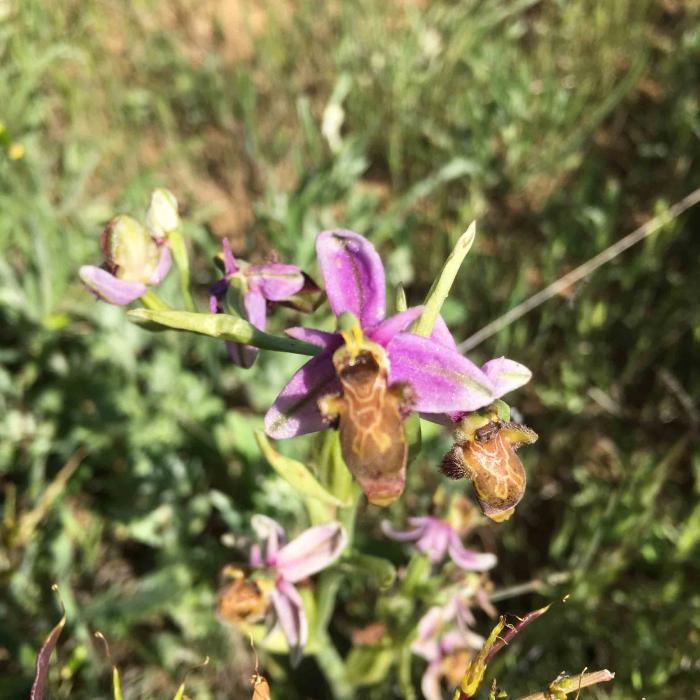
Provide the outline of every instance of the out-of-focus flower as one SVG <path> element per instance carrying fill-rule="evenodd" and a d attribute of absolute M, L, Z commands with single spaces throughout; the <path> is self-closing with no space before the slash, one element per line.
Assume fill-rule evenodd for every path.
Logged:
<path fill-rule="evenodd" d="M 351 382 L 367 385 L 354 393 L 359 397 L 354 408 L 368 410 L 362 421 L 350 416 L 356 422 L 353 440 L 358 453 L 366 442 L 375 442 L 371 453 L 381 462 L 382 444 L 389 450 L 394 446 L 393 435 L 381 434 L 389 413 L 393 422 L 398 411 L 406 412 L 407 401 L 403 401 L 398 388 L 410 388 L 412 410 L 433 415 L 476 410 L 492 402 L 498 393 L 492 378 L 460 353 L 442 318 L 438 317 L 431 338 L 426 338 L 407 331 L 422 312 L 424 307 L 415 307 L 385 319 L 385 277 L 383 265 L 373 245 L 359 234 L 344 230 L 323 231 L 316 239 L 316 252 L 331 309 L 338 318 L 350 313 L 357 319 L 359 326 L 350 332 L 328 332 L 307 328 L 293 328 L 286 331 L 290 336 L 318 346 L 323 350 L 298 370 L 281 392 L 264 418 L 267 435 L 280 439 L 329 428 L 329 414 L 338 413 L 343 441 L 343 408 L 348 409 L 346 393 L 349 387 L 342 374 L 346 369 Z M 368 464 L 366 471 L 377 473 L 376 484 L 360 482 L 369 497 L 379 504 L 391 502 L 403 489 L 406 470 L 393 470 L 388 484 L 374 464 Z M 319 409 L 319 400 L 330 395 L 345 399 L 345 404 L 323 401 L 324 412 Z M 347 463 L 358 461 L 344 448 Z"/>
<path fill-rule="evenodd" d="M 172 261 L 166 239 L 154 237 L 146 228 L 133 218 L 121 215 L 110 221 L 102 231 L 100 244 L 104 260 L 103 266 L 82 266 L 79 272 L 82 282 L 99 298 L 115 305 L 125 305 L 144 295 L 150 286 L 156 286 L 164 279 L 170 269 Z"/>
<path fill-rule="evenodd" d="M 285 303 L 299 309 L 295 302 L 295 298 L 302 294 L 308 297 L 319 297 L 318 287 L 297 266 L 277 263 L 270 263 L 262 265 L 250 265 L 244 261 L 236 260 L 232 253 L 228 240 L 223 240 L 223 256 L 224 277 L 210 287 L 210 312 L 215 313 L 224 313 L 228 290 L 233 287 L 237 293 L 232 299 L 240 315 L 261 331 L 265 331 L 267 316 L 267 307 L 269 302 Z M 257 355 L 257 347 L 227 341 L 226 344 L 231 360 L 242 367 L 248 368 L 253 364 Z M 302 310 L 312 310 L 314 301 L 310 307 Z"/>
<path fill-rule="evenodd" d="M 441 681 L 444 676 L 452 686 L 456 685 L 463 673 L 474 651 L 480 649 L 484 641 L 483 637 L 470 630 L 468 625 L 474 624 L 474 619 L 464 601 L 456 595 L 444 606 L 435 606 L 430 608 L 420 621 L 417 628 L 417 636 L 411 647 L 412 652 L 424 658 L 429 663 L 422 677 L 421 689 L 426 700 L 442 700 L 444 696 L 441 690 Z"/>
<path fill-rule="evenodd" d="M 435 517 L 425 516 L 408 518 L 408 522 L 412 529 L 404 531 L 396 530 L 386 521 L 382 523 L 382 529 L 385 534 L 392 539 L 403 542 L 413 541 L 420 552 L 424 554 L 434 563 L 440 563 L 447 554 L 457 566 L 465 570 L 478 571 L 484 571 L 494 567 L 497 560 L 495 555 L 490 553 L 481 553 L 466 549 L 463 545 L 459 533 L 449 522 Z"/>
<path fill-rule="evenodd" d="M 441 471 L 452 480 L 465 478 L 472 481 L 482 512 L 495 522 L 501 522 L 509 518 L 524 495 L 526 483 L 526 475 L 523 465 L 515 451 L 522 445 L 534 443 L 538 436 L 534 431 L 522 425 L 500 419 L 495 411 L 486 410 L 462 416 L 456 424 L 455 444 L 442 460 Z"/>
<path fill-rule="evenodd" d="M 255 515 L 252 520 L 253 528 L 264 543 L 262 548 L 256 544 L 250 550 L 250 566 L 256 570 L 246 581 L 233 580 L 237 590 L 226 589 L 219 595 L 219 614 L 230 622 L 255 621 L 261 617 L 261 613 L 271 608 L 288 644 L 293 661 L 298 661 L 308 638 L 308 627 L 301 596 L 294 584 L 332 565 L 340 556 L 347 543 L 345 531 L 339 523 L 332 522 L 307 529 L 286 545 L 284 530 L 275 520 L 263 515 Z M 226 610 L 232 610 L 232 614 L 227 615 Z"/>

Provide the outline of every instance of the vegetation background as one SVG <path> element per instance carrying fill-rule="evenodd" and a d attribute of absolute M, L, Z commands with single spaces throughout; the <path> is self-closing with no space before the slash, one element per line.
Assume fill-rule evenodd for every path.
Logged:
<path fill-rule="evenodd" d="M 97 260 L 100 227 L 114 212 L 142 213 L 154 185 L 175 191 L 188 224 L 200 301 L 213 277 L 211 258 L 226 235 L 239 255 L 258 261 L 273 252 L 314 272 L 312 243 L 318 230 L 339 225 L 368 234 L 388 258 L 389 282 L 406 284 L 410 302 L 420 301 L 456 236 L 476 217 L 480 234 L 445 311 L 459 339 L 463 338 L 700 185 L 700 3 L 696 0 L 367 0 L 316 2 L 213 0 L 110 2 L 103 0 L 1 0 L 0 10 L 0 278 L 0 480 L 3 522 L 0 555 L 0 698 L 27 697 L 36 651 L 60 614 L 49 586 L 59 583 L 68 618 L 51 681 L 54 698 L 103 698 L 109 695 L 109 666 L 93 631 L 107 635 L 128 699 L 172 696 L 185 671 L 210 655 L 209 667 L 191 673 L 187 691 L 195 698 L 243 698 L 252 658 L 245 642 L 222 629 L 212 612 L 218 571 L 230 558 L 226 534 L 247 530 L 250 513 L 264 511 L 293 521 L 296 505 L 259 455 L 251 431 L 299 359 L 263 355 L 252 372 L 228 364 L 221 345 L 205 338 L 147 333 L 126 321 L 123 310 L 95 302 L 76 279 L 79 265 Z M 499 608 L 519 614 L 570 592 L 571 598 L 523 633 L 494 668 L 502 685 L 521 694 L 541 689 L 560 671 L 607 667 L 618 673 L 614 683 L 587 692 L 590 698 L 691 698 L 700 684 L 700 457 L 698 453 L 700 212 L 695 210 L 472 351 L 475 361 L 506 353 L 532 368 L 535 380 L 517 395 L 517 408 L 542 437 L 525 455 L 529 492 L 512 521 L 482 527 L 478 536 L 500 556 L 493 581 L 507 589 L 564 572 L 567 583 L 508 597 Z M 332 693 L 310 660 L 293 674 L 280 657 L 272 665 L 279 698 L 330 698 Z M 441 480 L 434 467 L 445 438 L 435 437 L 412 468 L 405 509 L 424 510 Z M 349 645 L 348 619 L 373 619 L 369 598 L 360 587 L 343 593 L 336 635 Z M 399 697 L 390 673 L 381 685 L 362 692 L 368 699 Z M 376 547 L 383 547 L 376 513 L 367 512 L 363 525 Z M 46 489 L 66 465 L 78 468 L 47 500 Z M 287 447 L 298 456 L 307 448 L 302 439 Z"/>

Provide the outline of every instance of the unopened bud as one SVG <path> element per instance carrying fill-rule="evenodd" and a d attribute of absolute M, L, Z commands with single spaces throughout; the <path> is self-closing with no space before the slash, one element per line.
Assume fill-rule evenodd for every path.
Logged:
<path fill-rule="evenodd" d="M 168 189 L 158 188 L 152 194 L 150 204 L 146 214 L 145 224 L 153 236 L 159 240 L 166 238 L 169 233 L 179 228 L 180 224 L 177 199 Z"/>

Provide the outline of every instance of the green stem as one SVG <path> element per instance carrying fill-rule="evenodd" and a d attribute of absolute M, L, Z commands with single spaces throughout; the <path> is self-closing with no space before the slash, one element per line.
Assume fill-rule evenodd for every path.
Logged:
<path fill-rule="evenodd" d="M 189 259 L 184 238 L 179 227 L 168 233 L 168 243 L 177 267 L 178 267 L 181 292 L 186 310 L 191 312 L 195 310 L 194 303 L 190 291 L 190 272 Z"/>
<path fill-rule="evenodd" d="M 351 700 L 354 696 L 354 689 L 348 680 L 344 663 L 342 658 L 325 632 L 316 639 L 318 648 L 315 653 L 315 657 L 318 664 L 326 678 L 333 694 L 335 700 Z"/>
<path fill-rule="evenodd" d="M 147 309 L 157 311 L 162 311 L 171 310 L 171 307 L 163 300 L 150 288 L 145 294 L 140 297 L 140 300 Z"/>
<path fill-rule="evenodd" d="M 312 356 L 320 352 L 321 348 L 295 339 L 272 335 L 260 331 L 243 319 L 225 314 L 210 314 L 171 310 L 132 309 L 126 314 L 133 322 L 151 325 L 155 324 L 167 328 L 187 331 L 216 338 L 247 344 L 263 349 Z"/>
<path fill-rule="evenodd" d="M 422 314 L 413 325 L 412 330 L 416 334 L 428 337 L 432 332 L 434 324 L 447 297 L 462 263 L 472 247 L 476 233 L 476 222 L 472 222 L 467 231 L 460 236 L 456 243 L 452 252 L 446 261 L 440 273 L 433 283 L 426 297 L 424 304 L 425 308 Z"/>

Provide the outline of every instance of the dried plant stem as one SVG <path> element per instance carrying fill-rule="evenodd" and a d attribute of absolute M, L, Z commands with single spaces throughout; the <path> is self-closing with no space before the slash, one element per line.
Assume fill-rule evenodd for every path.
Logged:
<path fill-rule="evenodd" d="M 518 700 L 554 700 L 558 697 L 557 694 L 566 694 L 577 692 L 581 689 L 596 684 L 610 681 L 614 679 L 615 674 L 606 669 L 589 673 L 583 673 L 579 676 L 563 678 L 552 683 L 550 690 L 539 692 L 521 698 Z"/>
<path fill-rule="evenodd" d="M 700 188 L 697 188 L 664 212 L 648 221 L 637 229 L 603 251 L 516 306 L 478 331 L 460 344 L 459 349 L 463 352 L 471 350 L 507 326 L 584 278 L 628 249 L 651 235 L 700 202 Z"/>

